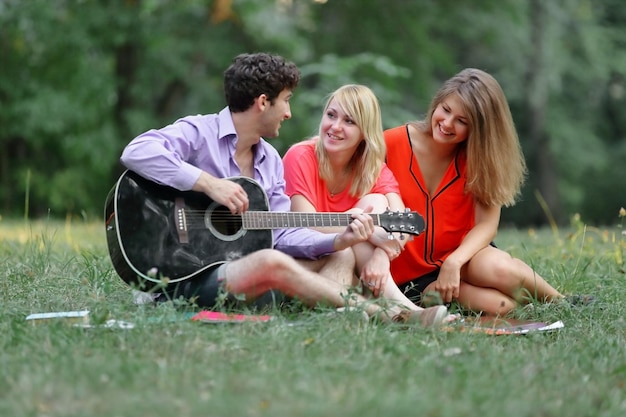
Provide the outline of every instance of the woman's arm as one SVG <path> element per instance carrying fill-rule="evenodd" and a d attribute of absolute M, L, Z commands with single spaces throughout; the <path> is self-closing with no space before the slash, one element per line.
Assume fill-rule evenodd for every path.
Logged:
<path fill-rule="evenodd" d="M 384 196 L 380 194 L 369 194 L 360 199 L 355 206 L 350 209 L 345 211 L 345 213 L 361 213 L 371 207 L 371 213 L 374 214 L 382 213 L 389 209 L 402 212 L 404 209 L 404 205 L 399 195 L 395 193 L 389 193 Z M 370 240 L 371 244 L 382 249 L 389 255 L 390 259 L 394 258 L 398 255 L 397 251 L 402 249 L 407 239 L 402 240 L 398 239 L 398 234 L 395 234 L 396 240 L 389 240 L 389 233 L 378 227 L 376 231 Z M 291 198 L 291 212 L 316 212 L 315 206 L 305 197 L 299 194 L 294 194 Z M 314 229 L 324 233 L 339 233 L 343 231 L 344 227 L 321 227 Z"/>
<path fill-rule="evenodd" d="M 501 210 L 501 206 L 487 206 L 477 203 L 475 204 L 475 225 L 468 233 L 463 240 L 460 246 L 447 257 L 442 266 L 437 280 L 435 283 L 435 288 L 441 295 L 444 302 L 449 302 L 453 299 L 459 297 L 460 277 L 460 272 L 462 267 L 466 264 L 482 249 L 488 246 L 494 239 L 497 234 L 500 218 Z"/>

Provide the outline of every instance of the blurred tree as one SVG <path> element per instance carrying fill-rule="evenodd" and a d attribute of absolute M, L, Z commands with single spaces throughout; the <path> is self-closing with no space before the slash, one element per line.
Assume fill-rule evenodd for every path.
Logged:
<path fill-rule="evenodd" d="M 30 200 L 31 216 L 36 217 L 50 213 L 54 216 L 82 213 L 99 214 L 105 195 L 121 168 L 117 162 L 122 147 L 140 131 L 167 123 L 185 113 L 199 112 L 201 108 L 219 109 L 222 105 L 221 74 L 234 54 L 255 48 L 254 42 L 240 30 L 241 23 L 235 14 L 224 14 L 229 2 L 194 0 L 175 2 L 152 0 L 127 0 L 112 4 L 105 0 L 70 1 L 64 2 L 6 0 L 0 3 L 0 45 L 3 63 L 0 67 L 0 104 L 5 111 L 0 113 L 1 179 L 1 211 L 11 214 L 19 213 L 20 201 Z M 26 196 L 25 178 L 30 178 L 29 196 Z M 211 21 L 214 11 L 219 17 Z"/>
<path fill-rule="evenodd" d="M 417 117 L 423 114 L 434 91 L 442 82 L 463 67 L 477 67 L 489 71 L 500 81 L 510 101 L 530 170 L 530 177 L 522 199 L 516 207 L 503 211 L 504 223 L 541 224 L 552 218 L 558 223 L 566 223 L 570 215 L 586 207 L 586 214 L 591 215 L 591 206 L 606 211 L 600 201 L 626 200 L 625 187 L 602 174 L 606 188 L 621 191 L 592 202 L 587 198 L 592 189 L 597 190 L 597 174 L 604 172 L 613 150 L 598 128 L 599 120 L 606 127 L 606 114 L 601 114 L 601 100 L 610 84 L 613 98 L 620 95 L 624 71 L 624 23 L 619 1 L 559 0 L 550 2 L 539 0 L 521 2 L 516 0 L 463 2 L 445 1 L 408 2 L 400 0 L 331 1 L 317 9 L 320 28 L 311 35 L 318 55 L 332 52 L 341 56 L 362 52 L 384 55 L 393 64 L 409 70 L 407 78 L 395 78 L 385 87 L 401 94 L 403 98 L 397 101 L 382 100 L 386 125 L 395 124 L 399 120 L 389 117 L 389 113 L 406 117 L 407 111 Z M 611 99 L 605 102 L 613 121 L 624 119 L 623 106 L 611 106 L 616 102 Z M 603 215 L 592 217 L 598 223 L 609 214 Z M 397 103 L 404 103 L 405 109 L 398 111 Z M 613 133 L 623 142 L 623 134 Z"/>
<path fill-rule="evenodd" d="M 0 213 L 6 216 L 22 214 L 28 188 L 31 215 L 99 214 L 106 193 L 122 169 L 117 160 L 124 145 L 141 131 L 167 124 L 184 115 L 217 111 L 223 106 L 222 73 L 234 56 L 241 52 L 262 51 L 281 53 L 299 65 L 304 78 L 292 102 L 293 117 L 273 142 L 279 151 L 316 132 L 326 94 L 346 82 L 368 84 L 380 98 L 386 128 L 422 116 L 439 84 L 465 66 L 487 69 L 500 81 L 510 101 L 531 172 L 522 202 L 502 215 L 504 221 L 522 225 L 546 222 L 546 216 L 534 197 L 536 192 L 546 200 L 548 211 L 561 223 L 576 211 L 598 223 L 614 220 L 615 205 L 626 205 L 626 189 L 621 183 L 625 150 L 624 75 L 626 71 L 626 18 L 621 0 L 538 0 L 416 1 L 394 0 L 187 0 L 180 2 L 164 0 L 80 1 L 0 0 Z"/>
<path fill-rule="evenodd" d="M 591 2 L 587 0 L 543 1 L 519 2 L 518 15 L 522 21 L 520 37 L 502 37 L 503 49 L 514 50 L 517 54 L 509 54 L 510 62 L 501 72 L 510 97 L 529 164 L 530 176 L 522 203 L 509 211 L 507 218 L 519 222 L 541 223 L 552 216 L 558 224 L 566 223 L 569 217 L 583 208 L 590 192 L 597 187 L 592 178 L 594 173 L 602 171 L 611 158 L 611 149 L 606 137 L 598 127 L 598 121 L 608 122 L 601 109 L 602 98 L 609 87 L 612 72 L 626 70 L 623 60 L 618 62 L 619 38 L 624 36 L 624 30 L 616 26 L 609 30 L 604 22 L 610 11 L 607 7 L 610 2 Z M 604 220 L 612 210 L 604 205 L 612 197 L 608 194 L 593 204 L 600 210 L 604 210 Z M 582 217 L 599 222 L 599 218 L 589 212 Z M 543 209 L 536 204 L 537 198 L 544 200 L 547 206 Z M 626 192 L 617 192 L 621 199 L 626 199 Z M 613 187 L 621 188 L 618 183 L 610 181 Z"/>
<path fill-rule="evenodd" d="M 14 214 L 25 200 L 25 179 L 30 178 L 30 197 L 32 213 L 37 216 L 46 214 L 49 208 L 54 208 L 57 215 L 93 208 L 93 194 L 99 191 L 96 179 L 108 170 L 109 161 L 102 158 L 100 151 L 106 151 L 115 127 L 109 117 L 108 99 L 112 80 L 109 70 L 109 58 L 92 49 L 94 40 L 88 25 L 81 24 L 90 13 L 76 15 L 76 11 L 62 4 L 38 0 L 23 2 L 9 0 L 0 3 L 0 54 L 2 58 L 0 69 L 0 124 L 1 184 L 2 211 Z"/>

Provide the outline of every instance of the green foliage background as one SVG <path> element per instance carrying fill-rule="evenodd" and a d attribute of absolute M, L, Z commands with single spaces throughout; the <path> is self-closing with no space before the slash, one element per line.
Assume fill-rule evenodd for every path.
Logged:
<path fill-rule="evenodd" d="M 504 224 L 533 225 L 552 220 L 565 224 L 576 212 L 589 224 L 613 224 L 626 200 L 624 181 L 626 152 L 625 78 L 626 70 L 626 9 L 620 0 L 476 0 L 472 1 L 432 0 L 178 0 L 56 0 L 0 0 L 0 216 L 100 217 L 105 196 L 122 169 L 117 160 L 125 144 L 142 131 L 167 124 L 184 115 L 215 112 L 223 107 L 222 72 L 237 53 L 257 51 L 279 52 L 299 65 L 304 77 L 292 103 L 293 119 L 285 124 L 274 144 L 280 151 L 315 132 L 325 96 L 343 83 L 354 82 L 370 85 L 380 98 L 386 128 L 421 117 L 439 84 L 464 67 L 479 67 L 492 73 L 501 82 L 510 102 L 531 172 L 522 201 L 502 215 Z"/>

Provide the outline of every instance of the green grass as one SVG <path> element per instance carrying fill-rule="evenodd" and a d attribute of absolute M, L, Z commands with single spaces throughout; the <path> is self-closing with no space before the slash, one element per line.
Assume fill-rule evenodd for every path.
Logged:
<path fill-rule="evenodd" d="M 560 331 L 522 336 L 499 336 L 402 328 L 377 324 L 365 325 L 349 314 L 330 318 L 321 311 L 274 312 L 278 319 L 266 324 L 214 325 L 190 322 L 181 311 L 165 304 L 158 307 L 134 306 L 129 288 L 116 276 L 108 259 L 103 227 L 99 224 L 0 222 L 1 359 L 0 412 L 2 416 L 434 416 L 626 416 L 625 272 L 623 262 L 626 240 L 620 227 L 597 230 L 578 225 L 569 231 L 502 231 L 497 245 L 528 261 L 563 293 L 595 294 L 600 302 L 583 308 L 542 304 L 519 312 L 520 316 L 544 321 L 563 320 L 566 327 Z M 34 325 L 24 320 L 29 313 L 89 309 L 95 322 L 111 318 L 134 323 L 134 329 L 77 328 L 60 321 Z"/>

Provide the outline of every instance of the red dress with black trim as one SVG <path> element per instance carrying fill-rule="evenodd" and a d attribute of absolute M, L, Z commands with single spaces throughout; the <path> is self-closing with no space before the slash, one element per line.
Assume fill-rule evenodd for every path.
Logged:
<path fill-rule="evenodd" d="M 464 150 L 459 152 L 451 162 L 434 194 L 429 194 L 417 160 L 412 151 L 407 124 L 384 131 L 387 150 L 387 164 L 400 184 L 400 193 L 406 207 L 421 214 L 425 221 L 425 231 L 408 242 L 402 254 L 391 263 L 391 272 L 396 283 L 400 285 L 439 269 L 449 254 L 458 248 L 465 236 L 473 227 L 475 223 L 474 199 L 464 191 L 466 182 L 466 156 Z"/>

